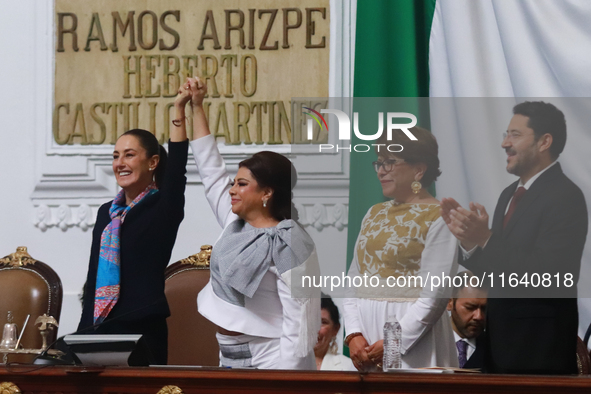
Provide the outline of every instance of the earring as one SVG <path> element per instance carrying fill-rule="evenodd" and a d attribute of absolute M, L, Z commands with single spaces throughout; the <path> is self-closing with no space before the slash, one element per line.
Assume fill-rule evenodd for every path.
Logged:
<path fill-rule="evenodd" d="M 337 354 L 338 352 L 338 346 L 336 342 L 336 338 L 334 337 L 333 337 L 330 343 L 328 352 L 332 354 Z"/>
<path fill-rule="evenodd" d="M 155 169 L 151 167 L 150 166 L 149 171 L 153 171 Z"/>
<path fill-rule="evenodd" d="M 421 183 L 415 180 L 411 185 L 411 188 L 414 194 L 418 194 L 422 187 Z"/>
<path fill-rule="evenodd" d="M 263 207 L 267 207 L 267 199 L 263 199 Z"/>

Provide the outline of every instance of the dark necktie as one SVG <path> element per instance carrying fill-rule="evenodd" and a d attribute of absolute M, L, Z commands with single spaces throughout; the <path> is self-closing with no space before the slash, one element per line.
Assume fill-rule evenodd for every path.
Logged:
<path fill-rule="evenodd" d="M 509 208 L 506 214 L 505 215 L 503 223 L 503 227 L 504 229 L 512 216 L 515 210 L 517 205 L 522 198 L 526 191 L 526 189 L 522 186 L 516 190 L 511 201 Z"/>
<path fill-rule="evenodd" d="M 468 343 L 462 340 L 457 340 L 456 345 L 458 352 L 459 368 L 463 368 L 467 361 L 467 351 Z"/>

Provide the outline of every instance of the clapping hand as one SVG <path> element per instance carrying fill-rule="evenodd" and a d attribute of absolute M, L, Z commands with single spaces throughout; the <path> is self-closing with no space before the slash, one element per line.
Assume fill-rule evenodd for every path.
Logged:
<path fill-rule="evenodd" d="M 441 201 L 441 215 L 453 235 L 460 241 L 463 248 L 467 250 L 471 250 L 476 246 L 484 247 L 492 233 L 488 226 L 489 217 L 484 207 L 480 204 L 471 202 L 469 206 L 470 210 L 463 208 L 457 201 L 452 198 L 443 198 Z"/>

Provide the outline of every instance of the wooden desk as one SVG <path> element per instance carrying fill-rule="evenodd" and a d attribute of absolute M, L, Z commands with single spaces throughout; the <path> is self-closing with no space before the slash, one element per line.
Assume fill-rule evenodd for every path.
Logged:
<path fill-rule="evenodd" d="M 13 382 L 25 394 L 48 393 L 103 393 L 156 394 L 165 386 L 178 386 L 185 394 L 200 393 L 230 394 L 235 393 L 382 393 L 484 393 L 589 393 L 591 389 L 591 376 L 536 376 L 437 374 L 402 373 L 398 374 L 339 372 L 320 372 L 237 370 L 210 368 L 110 368 L 92 370 L 81 367 L 46 367 L 41 369 L 36 366 L 10 366 L 0 368 L 0 382 Z"/>

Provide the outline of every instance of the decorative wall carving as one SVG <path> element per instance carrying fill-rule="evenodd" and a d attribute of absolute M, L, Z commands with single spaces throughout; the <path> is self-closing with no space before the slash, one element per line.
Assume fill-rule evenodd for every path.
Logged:
<path fill-rule="evenodd" d="M 33 224 L 42 231 L 46 231 L 49 228 L 56 227 L 63 231 L 76 227 L 86 231 L 94 226 L 96 213 L 100 205 L 96 204 L 91 206 L 87 204 L 71 205 L 62 204 L 58 205 L 52 205 L 40 204 L 35 207 L 32 219 Z M 334 226 L 340 231 L 346 228 L 348 224 L 348 206 L 342 203 L 309 203 L 299 204 L 295 204 L 300 216 L 299 221 L 305 227 L 313 227 L 318 231 L 322 231 L 323 228 Z"/>
<path fill-rule="evenodd" d="M 70 227 L 78 227 L 84 231 L 86 231 L 94 225 L 94 220 L 96 215 L 96 211 L 99 206 L 98 204 L 91 206 L 86 204 L 74 205 L 61 204 L 59 205 L 51 205 L 41 204 L 35 207 L 33 217 L 33 224 L 42 231 L 46 231 L 49 227 L 57 227 L 63 231 L 67 231 Z"/>
<path fill-rule="evenodd" d="M 319 231 L 326 227 L 334 226 L 340 231 L 347 227 L 348 221 L 348 208 L 345 204 L 339 203 L 334 204 L 328 203 L 326 204 L 314 203 L 308 204 L 295 204 L 300 216 L 299 221 L 304 227 L 312 227 Z"/>

